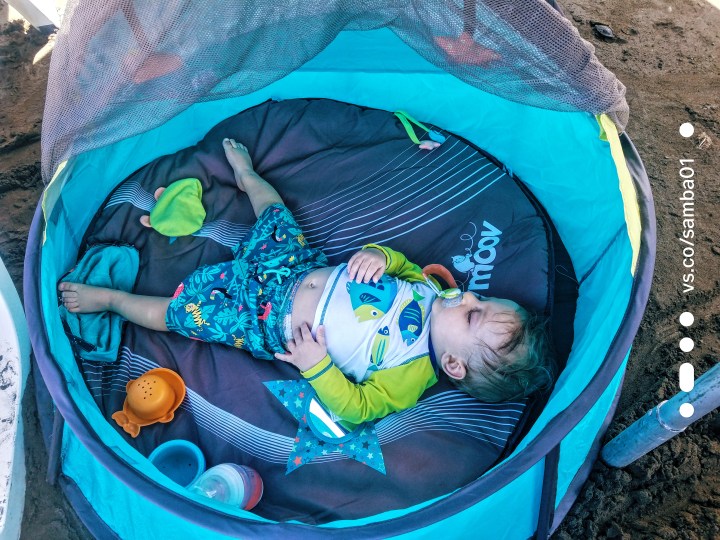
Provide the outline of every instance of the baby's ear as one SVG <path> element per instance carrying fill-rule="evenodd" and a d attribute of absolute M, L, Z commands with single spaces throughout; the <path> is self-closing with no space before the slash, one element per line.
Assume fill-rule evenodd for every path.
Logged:
<path fill-rule="evenodd" d="M 150 222 L 150 216 L 148 215 L 142 215 L 139 220 L 141 224 L 145 226 L 145 227 L 152 228 L 152 226 Z"/>
<path fill-rule="evenodd" d="M 457 380 L 463 380 L 466 375 L 466 363 L 465 359 L 446 352 L 442 356 L 440 362 L 443 371 L 451 378 Z"/>

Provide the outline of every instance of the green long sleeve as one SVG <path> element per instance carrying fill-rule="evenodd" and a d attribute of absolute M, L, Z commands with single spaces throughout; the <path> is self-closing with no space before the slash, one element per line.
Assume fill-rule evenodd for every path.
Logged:
<path fill-rule="evenodd" d="M 322 361 L 309 370 L 302 373 L 318 394 L 319 399 L 334 413 L 345 421 L 354 424 L 370 421 L 414 406 L 426 389 L 436 383 L 437 379 L 429 357 L 425 355 L 402 365 L 373 372 L 366 381 L 356 384 L 351 382 L 333 363 L 328 354 Z M 409 282 L 425 282 L 421 267 L 408 260 L 406 256 L 385 246 L 370 244 L 362 248 L 374 248 L 382 252 L 386 258 L 386 274 Z M 431 277 L 434 283 L 438 283 Z"/>
<path fill-rule="evenodd" d="M 374 248 L 382 252 L 386 258 L 386 273 L 391 276 L 410 282 L 425 282 L 425 278 L 422 271 L 421 267 L 416 264 L 409 261 L 405 255 L 388 247 L 374 244 L 364 245 L 362 249 Z M 438 286 L 440 285 L 433 277 L 429 278 Z"/>
<path fill-rule="evenodd" d="M 375 372 L 364 382 L 357 384 L 350 382 L 345 376 L 332 362 L 328 354 L 324 359 L 311 369 L 302 373 L 303 377 L 313 386 L 322 402 L 334 413 L 345 421 L 358 424 L 383 417 L 391 413 L 413 407 L 425 390 L 438 381 L 428 356 L 424 356 L 403 365 Z"/>

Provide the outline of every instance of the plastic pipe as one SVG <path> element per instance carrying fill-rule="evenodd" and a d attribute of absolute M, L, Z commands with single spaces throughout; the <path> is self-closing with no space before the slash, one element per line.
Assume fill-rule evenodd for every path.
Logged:
<path fill-rule="evenodd" d="M 53 26 L 60 27 L 60 19 L 55 8 L 55 2 L 51 0 L 7 0 L 5 1 L 33 26 L 38 29 Z"/>
<path fill-rule="evenodd" d="M 720 406 L 720 363 L 714 366 L 699 378 L 690 392 L 680 392 L 669 400 L 662 402 L 624 430 L 604 447 L 601 455 L 604 462 L 613 467 L 624 467 L 684 430 L 689 425 Z M 694 409 L 693 414 L 686 418 L 680 414 L 680 406 L 685 403 L 690 403 Z"/>

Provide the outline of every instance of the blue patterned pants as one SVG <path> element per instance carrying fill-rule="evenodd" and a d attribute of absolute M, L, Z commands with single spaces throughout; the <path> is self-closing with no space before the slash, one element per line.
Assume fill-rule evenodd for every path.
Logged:
<path fill-rule="evenodd" d="M 275 204 L 266 208 L 249 232 L 247 239 L 233 248 L 234 260 L 198 268 L 179 285 L 166 313 L 166 322 L 168 329 L 194 339 L 242 348 L 261 359 L 273 359 L 273 353 L 285 351 L 285 326 L 291 312 L 294 293 L 302 278 L 311 270 L 328 266 L 327 257 L 319 250 L 309 247 L 299 226 L 285 205 Z"/>

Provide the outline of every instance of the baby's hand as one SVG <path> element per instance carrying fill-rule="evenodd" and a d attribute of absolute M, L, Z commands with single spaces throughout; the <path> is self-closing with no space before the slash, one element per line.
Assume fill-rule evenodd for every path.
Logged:
<path fill-rule="evenodd" d="M 317 330 L 317 342 L 313 337 L 307 323 L 303 323 L 301 327 L 295 329 L 293 333 L 294 338 L 287 343 L 287 354 L 275 353 L 275 358 L 292 364 L 302 371 L 306 371 L 310 369 L 320 362 L 326 356 L 327 352 L 325 337 L 325 330 L 324 326 L 319 326 Z"/>
<path fill-rule="evenodd" d="M 350 280 L 354 280 L 359 283 L 361 282 L 368 283 L 371 279 L 375 282 L 379 281 L 386 269 L 386 258 L 384 253 L 374 248 L 369 248 L 364 250 L 359 251 L 352 256 L 348 263 L 347 268 Z"/>

